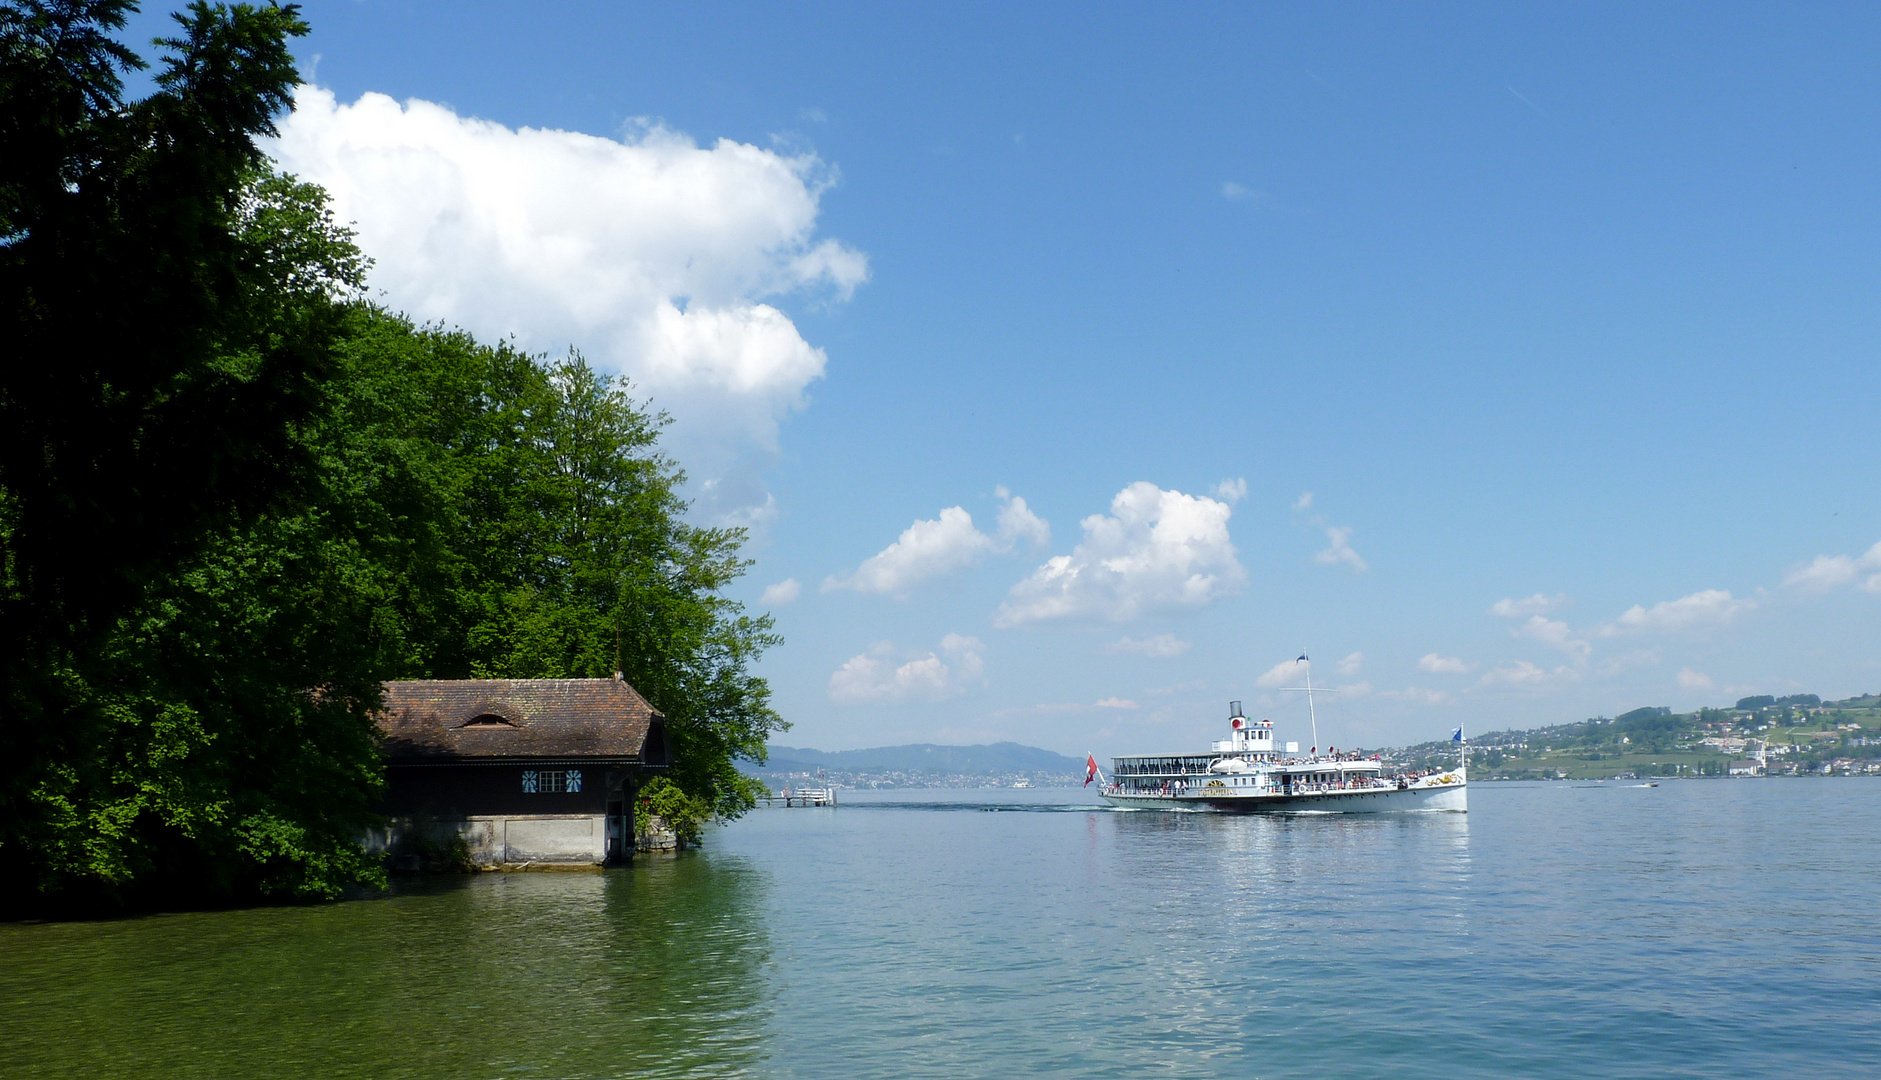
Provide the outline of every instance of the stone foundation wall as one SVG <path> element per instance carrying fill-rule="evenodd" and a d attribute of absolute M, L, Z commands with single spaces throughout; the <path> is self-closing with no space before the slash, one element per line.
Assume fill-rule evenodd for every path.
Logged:
<path fill-rule="evenodd" d="M 538 866 L 597 866 L 605 864 L 611 823 L 604 814 L 475 816 L 458 820 L 395 819 L 388 828 L 374 831 L 365 844 L 369 850 L 388 853 L 393 870 L 468 869 L 517 869 Z"/>

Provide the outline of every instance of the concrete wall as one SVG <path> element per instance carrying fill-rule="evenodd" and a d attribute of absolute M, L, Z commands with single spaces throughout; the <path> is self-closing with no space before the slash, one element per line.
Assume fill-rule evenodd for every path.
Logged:
<path fill-rule="evenodd" d="M 472 816 L 460 820 L 395 818 L 389 828 L 375 831 L 366 843 L 369 850 L 389 852 L 394 870 L 446 869 L 451 861 L 466 857 L 476 868 L 513 869 L 531 866 L 599 866 L 606 861 L 609 820 L 602 814 L 536 814 L 524 815 Z"/>

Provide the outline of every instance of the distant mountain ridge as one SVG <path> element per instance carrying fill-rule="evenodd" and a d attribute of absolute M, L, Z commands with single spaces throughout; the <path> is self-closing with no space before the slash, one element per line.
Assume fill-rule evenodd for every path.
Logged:
<path fill-rule="evenodd" d="M 819 769 L 848 772 L 923 772 L 956 774 L 1052 773 L 1057 774 L 1081 774 L 1084 760 L 1012 742 L 1003 743 L 960 746 L 917 744 L 837 751 L 771 746 L 768 763 L 760 768 L 768 772 L 812 771 Z"/>

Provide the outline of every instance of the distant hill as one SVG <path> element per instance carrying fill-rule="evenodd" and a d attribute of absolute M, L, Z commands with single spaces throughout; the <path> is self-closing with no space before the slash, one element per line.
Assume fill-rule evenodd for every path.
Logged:
<path fill-rule="evenodd" d="M 1011 742 L 986 745 L 956 746 L 918 744 L 839 751 L 772 746 L 764 772 L 813 771 L 817 769 L 855 773 L 922 772 L 953 774 L 996 774 L 1029 773 L 1082 774 L 1084 760 Z"/>
<path fill-rule="evenodd" d="M 1603 716 L 1531 729 L 1471 732 L 1469 742 L 1476 775 L 1486 779 L 1556 778 L 1597 779 L 1619 775 L 1654 776 L 1728 776 L 1733 762 L 1759 755 L 1770 773 L 1881 773 L 1881 696 L 1867 694 L 1824 702 L 1816 693 L 1781 696 L 1764 695 L 1739 699 L 1734 708 L 1704 708 L 1680 714 L 1665 706 L 1641 707 L 1610 718 Z M 1441 767 L 1457 759 L 1457 745 L 1442 740 L 1383 751 L 1388 761 L 1425 768 Z"/>

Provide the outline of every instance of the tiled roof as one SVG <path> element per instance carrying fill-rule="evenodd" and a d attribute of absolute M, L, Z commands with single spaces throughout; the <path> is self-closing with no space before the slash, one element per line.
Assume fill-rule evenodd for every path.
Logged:
<path fill-rule="evenodd" d="M 468 759 L 519 758 L 574 758 L 643 759 L 648 764 L 665 764 L 664 717 L 625 681 L 608 679 L 478 680 L 410 680 L 385 683 L 385 707 L 377 716 L 389 764 L 406 764 Z"/>

